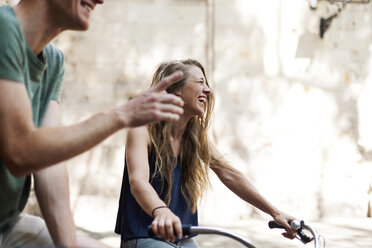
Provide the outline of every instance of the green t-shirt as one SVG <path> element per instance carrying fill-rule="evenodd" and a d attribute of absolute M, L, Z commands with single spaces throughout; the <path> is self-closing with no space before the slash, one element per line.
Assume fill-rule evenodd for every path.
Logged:
<path fill-rule="evenodd" d="M 50 101 L 55 100 L 59 102 L 61 93 L 62 84 L 64 73 L 64 60 L 62 52 L 58 50 L 50 44 L 46 46 L 38 57 L 34 55 L 26 41 L 25 37 L 12 7 L 8 6 L 0 6 L 0 79 L 4 79 L 24 84 L 31 102 L 33 115 L 33 119 L 35 126 L 39 127 L 42 122 Z M 26 204 L 29 195 L 31 179 L 30 176 L 17 178 L 10 174 L 4 163 L 0 157 L 0 230 L 4 230 L 21 212 Z"/>

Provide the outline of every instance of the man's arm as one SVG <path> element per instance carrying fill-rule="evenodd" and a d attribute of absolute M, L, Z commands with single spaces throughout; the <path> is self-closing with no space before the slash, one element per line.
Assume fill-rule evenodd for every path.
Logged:
<path fill-rule="evenodd" d="M 76 238 L 76 229 L 74 224 L 73 217 L 70 207 L 70 201 L 68 177 L 67 170 L 64 164 L 60 164 L 53 166 L 34 173 L 35 191 L 41 211 L 49 232 L 55 245 L 59 247 L 77 247 Z"/>
<path fill-rule="evenodd" d="M 41 211 L 55 245 L 63 247 L 76 247 L 76 232 L 72 214 L 70 208 L 70 202 L 69 183 L 67 170 L 64 164 L 59 164 L 48 168 L 44 169 L 34 173 L 35 191 Z M 56 101 L 51 101 L 46 112 L 42 127 L 46 127 L 57 126 L 59 123 L 59 105 Z"/>
<path fill-rule="evenodd" d="M 67 169 L 64 164 L 59 164 L 39 171 L 33 174 L 35 183 L 35 191 L 42 214 L 54 243 L 57 247 L 107 247 L 100 243 L 87 237 L 77 237 L 76 230 L 70 205 L 69 179 Z M 43 122 L 42 127 L 49 127 L 59 125 L 59 104 L 52 100 L 49 105 Z"/>
<path fill-rule="evenodd" d="M 36 128 L 33 123 L 31 105 L 24 84 L 0 79 L 0 157 L 5 163 L 11 173 L 16 176 L 23 176 L 73 157 L 86 151 L 99 143 L 112 134 L 121 129 L 127 127 L 134 127 L 144 125 L 153 122 L 163 120 L 173 121 L 178 119 L 179 115 L 183 113 L 182 107 L 183 103 L 181 99 L 164 91 L 167 87 L 178 80 L 182 75 L 181 73 L 175 73 L 165 79 L 159 84 L 140 94 L 125 104 L 97 114 L 85 121 L 74 125 L 63 127 L 52 127 Z"/>

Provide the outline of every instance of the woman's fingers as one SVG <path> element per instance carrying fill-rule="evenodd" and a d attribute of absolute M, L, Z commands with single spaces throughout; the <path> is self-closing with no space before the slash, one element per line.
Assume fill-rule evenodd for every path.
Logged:
<path fill-rule="evenodd" d="M 161 238 L 166 239 L 167 237 L 165 229 L 165 223 L 164 219 L 160 219 L 158 223 L 158 236 L 163 237 Z"/>
<path fill-rule="evenodd" d="M 291 227 L 286 221 L 282 221 L 281 225 L 284 226 L 285 229 L 289 236 L 293 235 L 292 236 L 295 234 L 295 233 L 293 229 Z"/>
<path fill-rule="evenodd" d="M 174 222 L 173 224 L 175 233 L 176 234 L 178 239 L 181 239 L 183 236 L 182 227 L 181 222 L 179 218 L 177 218 Z"/>
<path fill-rule="evenodd" d="M 158 215 L 152 223 L 152 229 L 155 235 L 156 235 L 162 238 L 167 241 L 171 241 L 174 242 L 176 237 L 180 239 L 183 237 L 182 234 L 182 227 L 180 219 L 170 211 L 167 208 L 162 211 L 158 211 L 157 213 Z M 169 213 L 167 213 L 167 210 L 168 210 Z"/>
<path fill-rule="evenodd" d="M 167 241 L 171 241 L 174 242 L 175 240 L 173 226 L 172 220 L 171 219 L 167 219 L 167 221 L 165 223 L 165 228 L 167 236 Z"/>
<path fill-rule="evenodd" d="M 171 219 L 170 218 L 164 219 L 166 218 L 161 218 L 158 220 L 154 220 L 154 222 L 152 224 L 152 229 L 155 235 L 156 235 L 162 238 L 167 241 L 171 241 L 174 242 L 175 240 L 173 225 L 173 223 Z"/>
<path fill-rule="evenodd" d="M 290 239 L 294 239 L 296 236 L 296 234 L 292 235 L 286 232 L 281 234 L 283 235 L 281 236 L 285 236 L 283 237 Z"/>
<path fill-rule="evenodd" d="M 295 237 L 296 233 L 291 227 L 288 223 L 290 221 L 295 219 L 295 218 L 286 214 L 282 212 L 281 212 L 276 216 L 274 217 L 274 221 L 279 225 L 284 227 L 286 231 L 286 233 L 282 235 L 287 238 L 292 239 Z"/>
<path fill-rule="evenodd" d="M 153 233 L 157 236 L 161 236 L 160 235 L 158 228 L 158 224 L 156 220 L 155 219 L 152 223 L 152 229 Z"/>

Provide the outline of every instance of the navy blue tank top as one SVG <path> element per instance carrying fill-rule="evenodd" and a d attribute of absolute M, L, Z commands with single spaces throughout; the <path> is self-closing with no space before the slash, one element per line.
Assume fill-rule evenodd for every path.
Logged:
<path fill-rule="evenodd" d="M 148 237 L 147 228 L 152 222 L 153 218 L 144 211 L 137 202 L 131 192 L 128 176 L 127 166 L 125 161 L 124 173 L 123 178 L 120 196 L 119 205 L 115 230 L 116 233 L 121 235 L 121 239 L 125 240 Z M 180 218 L 182 224 L 198 226 L 198 220 L 197 211 L 193 214 L 189 208 L 184 197 L 181 192 L 182 173 L 180 160 L 178 157 L 176 166 L 173 172 L 173 183 L 171 193 L 171 201 L 169 207 L 172 212 Z M 162 184 L 159 176 L 154 177 L 151 181 L 155 168 L 155 156 L 153 152 L 149 157 L 150 175 L 150 183 L 163 201 L 165 201 L 165 195 L 167 186 L 165 182 L 162 191 Z"/>

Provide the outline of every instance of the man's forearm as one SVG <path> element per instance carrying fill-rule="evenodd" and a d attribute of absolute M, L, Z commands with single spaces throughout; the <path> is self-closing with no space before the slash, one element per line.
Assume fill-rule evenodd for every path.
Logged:
<path fill-rule="evenodd" d="M 25 175 L 46 167 L 68 159 L 82 153 L 96 145 L 115 132 L 119 129 L 114 113 L 100 113 L 81 123 L 70 126 L 61 127 L 48 127 L 36 129 L 26 134 L 22 139 L 18 139 L 18 144 L 14 145 L 12 153 L 14 153 L 15 161 L 11 161 L 14 165 L 10 171 L 17 176 Z"/>
<path fill-rule="evenodd" d="M 65 165 L 59 164 L 42 170 L 34 174 L 35 186 L 35 191 L 43 217 L 47 225 L 50 234 L 53 240 L 54 244 L 60 247 L 77 247 L 76 238 L 76 231 L 73 219 L 73 216 L 70 209 L 70 202 L 69 183 L 67 170 Z"/>

